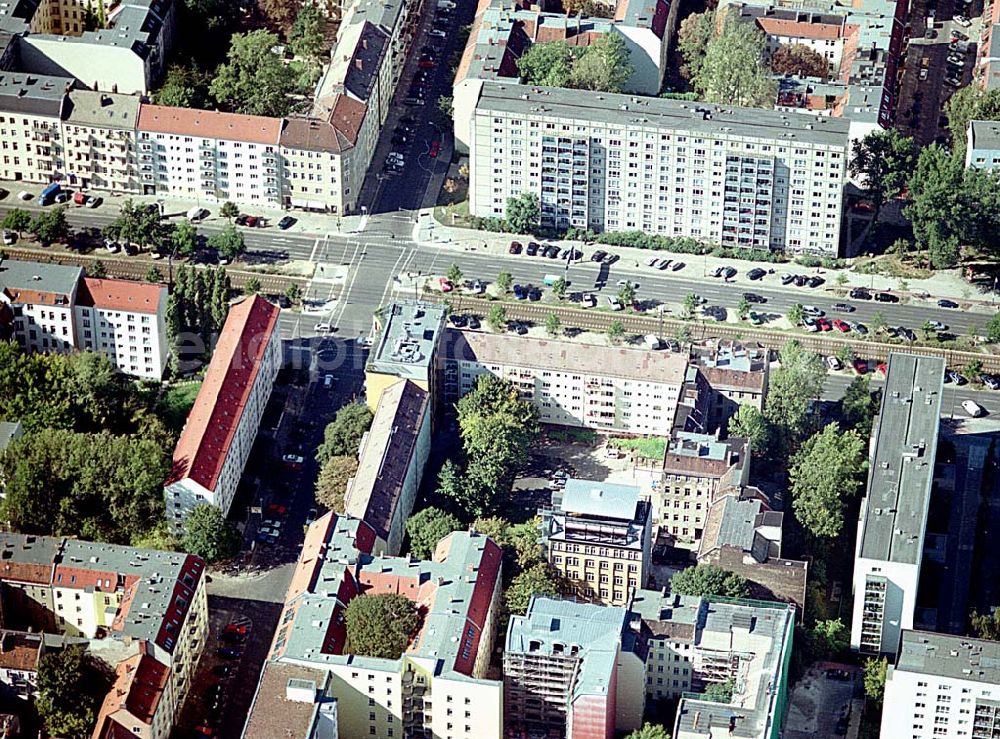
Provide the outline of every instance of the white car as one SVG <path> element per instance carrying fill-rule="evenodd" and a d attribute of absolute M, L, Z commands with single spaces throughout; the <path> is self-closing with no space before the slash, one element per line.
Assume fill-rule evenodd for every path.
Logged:
<path fill-rule="evenodd" d="M 117 242 L 110 239 L 105 239 L 104 244 L 105 248 L 111 253 L 118 253 L 120 248 Z"/>
<path fill-rule="evenodd" d="M 972 417 L 979 417 L 985 415 L 986 410 L 976 402 L 970 399 L 962 401 L 962 408 Z"/>
<path fill-rule="evenodd" d="M 953 15 L 953 21 L 957 24 L 963 27 L 967 27 L 971 26 L 971 21 L 967 18 L 961 15 Z"/>
<path fill-rule="evenodd" d="M 283 462 L 294 465 L 297 464 L 301 464 L 305 461 L 303 457 L 299 455 L 291 454 L 287 454 L 282 457 Z"/>
<path fill-rule="evenodd" d="M 30 201 L 34 196 L 33 194 L 27 191 L 20 191 L 17 197 L 21 200 L 26 201 Z"/>
<path fill-rule="evenodd" d="M 314 325 L 314 331 L 317 333 L 330 333 L 332 330 L 332 325 L 329 323 L 322 322 L 324 323 L 318 323 Z"/>
<path fill-rule="evenodd" d="M 933 330 L 938 332 L 947 331 L 948 326 L 936 320 L 932 320 L 927 322 L 927 326 Z"/>
<path fill-rule="evenodd" d="M 838 358 L 831 355 L 826 357 L 826 363 L 828 368 L 832 371 L 836 371 L 842 369 L 842 364 Z"/>
<path fill-rule="evenodd" d="M 808 318 L 803 321 L 803 326 L 805 330 L 811 333 L 819 332 L 819 328 L 813 319 Z"/>
<path fill-rule="evenodd" d="M 802 308 L 803 313 L 808 316 L 816 317 L 820 317 L 824 316 L 824 311 L 814 306 L 808 305 L 803 305 Z"/>
<path fill-rule="evenodd" d="M 616 297 L 608 296 L 607 299 L 608 304 L 611 310 L 616 311 L 620 311 L 624 309 L 621 303 Z"/>
<path fill-rule="evenodd" d="M 16 233 L 8 230 L 3 231 L 2 239 L 4 245 L 11 245 L 15 243 L 17 239 Z"/>
<path fill-rule="evenodd" d="M 597 306 L 597 300 L 596 296 L 591 293 L 585 293 L 581 298 L 581 305 L 586 308 L 591 308 Z"/>
<path fill-rule="evenodd" d="M 331 374 L 325 374 L 323 382 L 325 388 L 330 388 L 334 383 L 334 376 Z"/>
<path fill-rule="evenodd" d="M 471 287 L 472 291 L 476 294 L 482 294 L 486 291 L 486 286 L 484 282 L 478 279 L 473 282 Z"/>

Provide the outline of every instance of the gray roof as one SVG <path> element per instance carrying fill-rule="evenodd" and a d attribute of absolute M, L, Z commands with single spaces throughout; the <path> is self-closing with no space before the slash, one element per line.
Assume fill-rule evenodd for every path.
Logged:
<path fill-rule="evenodd" d="M 741 136 L 748 136 L 771 141 L 778 146 L 801 145 L 818 145 L 847 148 L 850 121 L 835 118 L 806 116 L 761 109 L 752 109 L 666 99 L 607 93 L 590 93 L 582 96 L 577 90 L 543 87 L 529 87 L 507 83 L 485 82 L 477 104 L 477 111 L 487 114 L 508 113 L 529 117 L 581 120 L 610 127 L 639 126 L 729 139 Z"/>
<path fill-rule="evenodd" d="M 990 43 L 986 51 L 985 56 L 989 58 L 1000 58 L 1000 23 L 996 23 L 991 25 L 990 36 Z"/>
<path fill-rule="evenodd" d="M 903 630 L 900 649 L 894 669 L 908 672 L 921 673 L 926 675 L 1000 685 L 1000 642 L 924 631 Z"/>
<path fill-rule="evenodd" d="M 140 96 L 85 90 L 73 90 L 68 94 L 63 117 L 67 122 L 83 126 L 93 126 L 134 131 L 137 125 L 141 99 Z"/>
<path fill-rule="evenodd" d="M 42 34 L 33 34 L 32 38 L 43 38 L 49 40 L 57 40 L 61 43 L 84 45 L 93 44 L 129 48 L 140 58 L 145 59 L 149 56 L 152 46 L 157 42 L 164 20 L 174 0 L 127 0 L 118 6 L 109 19 L 107 28 L 87 31 L 77 36 Z"/>
<path fill-rule="evenodd" d="M 1000 122 L 995 121 L 977 120 L 971 120 L 969 124 L 972 140 L 972 148 L 980 150 L 1000 150 Z"/>
<path fill-rule="evenodd" d="M 431 359 L 443 328 L 446 310 L 445 306 L 414 301 L 400 301 L 391 305 L 387 310 L 378 342 L 369 360 L 369 369 L 374 372 L 396 375 L 405 379 L 426 379 L 431 371 Z"/>
<path fill-rule="evenodd" d="M 578 479 L 568 479 L 561 494 L 557 493 L 553 497 L 561 496 L 560 509 L 565 513 L 630 521 L 634 519 L 637 505 L 640 499 L 639 488 L 634 486 Z"/>
<path fill-rule="evenodd" d="M 588 604 L 533 595 L 524 616 L 512 616 L 509 623 L 505 647 L 505 653 L 516 654 L 542 653 L 548 655 L 557 653 L 570 654 L 575 647 L 581 659 L 573 688 L 573 695 L 607 695 L 612 683 L 617 654 L 627 622 L 626 608 Z"/>
<path fill-rule="evenodd" d="M 13 0 L 0 5 L 0 29 L 10 34 L 19 34 L 27 31 L 30 21 L 42 0 Z"/>
<path fill-rule="evenodd" d="M 0 421 L 0 452 L 4 451 L 12 441 L 20 437 L 23 433 L 23 427 L 19 421 L 12 422 L 6 421 Z"/>
<path fill-rule="evenodd" d="M 68 297 L 73 295 L 84 271 L 78 266 L 66 266 L 44 263 L 13 260 L 2 260 L 0 264 L 0 293 L 5 291 L 13 295 L 21 291 L 29 291 L 49 293 Z"/>
<path fill-rule="evenodd" d="M 376 84 L 383 57 L 389 52 L 389 37 L 383 29 L 366 22 L 363 26 L 351 59 L 351 63 L 347 70 L 344 86 L 349 93 L 363 102 L 369 100 Z"/>
<path fill-rule="evenodd" d="M 0 109 L 10 112 L 59 118 L 62 110 L 64 95 L 73 84 L 72 78 L 33 74 L 23 72 L 1 72 L 0 77 Z"/>
<path fill-rule="evenodd" d="M 363 18 L 373 24 L 379 26 L 391 34 L 392 30 L 396 27 L 398 18 L 402 12 L 404 5 L 403 0 L 360 0 L 354 4 L 352 8 L 354 14 L 352 20 Z"/>
<path fill-rule="evenodd" d="M 862 558 L 918 565 L 922 553 L 937 443 L 945 366 L 943 359 L 892 352 L 889 359 L 879 415 L 873 433 L 873 440 L 859 551 Z"/>

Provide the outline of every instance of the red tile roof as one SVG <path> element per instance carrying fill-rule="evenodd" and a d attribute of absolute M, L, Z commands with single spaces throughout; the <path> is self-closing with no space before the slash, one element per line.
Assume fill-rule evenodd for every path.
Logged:
<path fill-rule="evenodd" d="M 813 23 L 772 18 L 757 18 L 757 23 L 764 32 L 770 35 L 817 39 L 837 39 L 845 35 L 843 26 L 839 24 L 823 23 Z"/>
<path fill-rule="evenodd" d="M 166 294 L 167 288 L 163 285 L 115 279 L 101 279 L 84 277 L 78 289 L 77 303 L 81 305 L 116 311 L 157 314 L 161 295 Z"/>
<path fill-rule="evenodd" d="M 486 540 L 476 575 L 476 579 L 466 616 L 466 631 L 460 638 L 470 643 L 463 644 L 456 657 L 454 667 L 455 671 L 467 675 L 472 675 L 495 589 L 499 580 L 502 557 L 502 549 L 491 539 Z M 449 545 L 451 540 L 445 540 Z"/>
<path fill-rule="evenodd" d="M 208 490 L 214 490 L 245 406 L 258 375 L 261 362 L 277 324 L 280 309 L 259 296 L 254 296 L 232 306 L 220 336 L 203 382 L 174 452 L 172 469 L 165 485 L 190 478 Z"/>
<path fill-rule="evenodd" d="M 194 109 L 141 104 L 137 126 L 140 131 L 229 140 L 261 144 L 278 144 L 283 119 Z"/>
<path fill-rule="evenodd" d="M 168 683 L 170 672 L 169 668 L 144 651 L 149 648 L 143 643 L 142 652 L 124 660 L 117 665 L 115 682 L 105 698 L 98 715 L 92 739 L 115 739 L 126 736 L 134 736 L 132 728 L 151 724 Z"/>

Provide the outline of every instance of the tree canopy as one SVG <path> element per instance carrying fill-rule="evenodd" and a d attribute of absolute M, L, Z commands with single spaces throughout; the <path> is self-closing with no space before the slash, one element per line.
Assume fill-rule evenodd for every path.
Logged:
<path fill-rule="evenodd" d="M 172 360 L 182 369 L 186 367 L 188 362 L 209 358 L 215 339 L 222 327 L 228 314 L 230 297 L 232 289 L 230 280 L 224 268 L 195 269 L 192 265 L 184 264 L 175 269 L 173 289 L 167 301 L 166 318 L 168 339 L 172 348 Z"/>
<path fill-rule="evenodd" d="M 687 568 L 675 574 L 671 579 L 670 583 L 671 593 L 694 596 L 720 596 L 737 598 L 744 597 L 749 593 L 746 579 L 736 573 L 724 569 L 714 564 L 706 563 Z"/>
<path fill-rule="evenodd" d="M 865 442 L 855 430 L 842 431 L 836 423 L 831 423 L 809 439 L 793 459 L 789 474 L 793 510 L 797 519 L 805 529 L 815 536 L 833 538 L 839 534 L 843 524 L 844 499 L 855 494 L 861 482 L 861 473 L 866 465 Z"/>
<path fill-rule="evenodd" d="M 816 659 L 829 659 L 848 650 L 850 643 L 850 630 L 841 619 L 834 619 L 817 621 L 809 632 L 810 649 Z"/>
<path fill-rule="evenodd" d="M 972 120 L 1000 120 L 1000 89 L 985 91 L 978 85 L 970 85 L 957 88 L 945 104 L 944 111 L 948 118 L 948 126 L 951 137 L 951 150 L 957 159 L 964 162 L 968 124 Z"/>
<path fill-rule="evenodd" d="M 826 371 L 819 356 L 813 352 L 804 350 L 799 343 L 793 340 L 786 343 L 779 352 L 780 366 L 771 373 L 766 407 L 764 414 L 769 424 L 772 452 L 780 457 L 792 453 L 808 430 L 809 413 L 812 402 L 820 397 L 823 387 Z"/>
<path fill-rule="evenodd" d="M 1000 641 L 1000 608 L 995 608 L 992 612 L 980 613 L 974 610 L 970 615 L 970 624 L 972 631 L 978 638 L 996 641 Z"/>
<path fill-rule="evenodd" d="M 210 563 L 227 559 L 235 555 L 239 550 L 239 537 L 232 525 L 227 522 L 217 506 L 200 503 L 191 510 L 184 524 L 184 534 L 181 545 L 184 550 L 201 557 Z"/>
<path fill-rule="evenodd" d="M 125 244 L 132 244 L 141 247 L 155 248 L 168 239 L 167 227 L 161 220 L 159 212 L 145 207 L 127 198 L 121 206 L 118 214 L 113 222 L 104 227 L 103 233 L 106 237 L 119 241 Z"/>
<path fill-rule="evenodd" d="M 325 38 L 325 19 L 321 10 L 315 5 L 307 3 L 302 5 L 297 14 L 288 36 L 290 46 L 295 54 L 317 62 L 320 58 Z"/>
<path fill-rule="evenodd" d="M 559 591 L 559 576 L 546 562 L 539 562 L 525 569 L 512 579 L 504 594 L 504 602 L 507 613 L 513 615 L 525 615 L 532 595 L 557 595 Z"/>
<path fill-rule="evenodd" d="M 216 250 L 221 259 L 230 262 L 234 261 L 242 255 L 245 251 L 245 240 L 243 235 L 233 224 L 227 224 L 222 230 L 213 234 L 208 240 L 208 245 L 212 248 Z"/>
<path fill-rule="evenodd" d="M 412 636 L 416 633 L 420 621 L 415 604 L 402 595 L 387 593 L 359 595 L 350 600 L 345 612 L 347 636 L 347 652 L 355 655 L 389 659 L 397 659 L 406 649 Z"/>
<path fill-rule="evenodd" d="M 625 739 L 670 739 L 670 735 L 667 729 L 661 725 L 656 725 L 646 722 L 642 727 L 633 731 L 626 735 Z"/>
<path fill-rule="evenodd" d="M 765 59 L 766 40 L 763 33 L 752 24 L 740 22 L 734 19 L 727 19 L 719 33 L 711 38 L 705 46 L 703 59 L 694 65 L 698 71 L 691 78 L 692 86 L 708 102 L 749 107 L 773 107 L 778 87 L 770 74 Z M 700 40 L 702 28 L 698 25 L 692 35 L 693 39 Z M 687 59 L 689 69 L 692 65 L 692 59 Z"/>
<path fill-rule="evenodd" d="M 290 94 L 295 90 L 296 72 L 286 64 L 271 50 L 279 43 L 278 36 L 263 30 L 233 35 L 226 62 L 220 65 L 210 85 L 210 93 L 220 105 L 234 112 L 252 115 L 279 117 L 286 115 L 290 109 Z"/>
<path fill-rule="evenodd" d="M 824 56 L 804 44 L 794 43 L 780 45 L 772 55 L 770 61 L 770 66 L 776 74 L 800 77 L 811 77 L 826 80 L 829 74 L 830 65 Z"/>
<path fill-rule="evenodd" d="M 691 14 L 681 22 L 678 34 L 677 47 L 683 61 L 680 72 L 691 83 L 700 78 L 705 61 L 705 57 L 708 45 L 715 35 L 716 25 L 716 16 L 715 11 L 709 10 L 704 12 Z"/>
<path fill-rule="evenodd" d="M 175 63 L 168 65 L 162 84 L 153 94 L 154 102 L 159 105 L 174 107 L 193 108 L 204 108 L 208 103 L 208 77 L 202 72 L 190 66 Z"/>
<path fill-rule="evenodd" d="M 917 147 L 912 139 L 901 134 L 895 129 L 877 129 L 863 138 L 854 142 L 849 167 L 851 175 L 861 179 L 867 194 L 877 211 L 883 206 L 888 198 L 898 195 L 906 186 L 915 169 L 917 158 Z"/>
<path fill-rule="evenodd" d="M 728 420 L 728 436 L 733 437 L 745 438 L 749 440 L 751 452 L 761 456 L 767 450 L 770 431 L 767 421 L 762 413 L 752 405 L 745 404 L 739 406 L 736 413 Z"/>
<path fill-rule="evenodd" d="M 358 472 L 358 458 L 352 454 L 330 456 L 323 464 L 316 483 L 315 498 L 318 503 L 329 510 L 341 513 L 345 511 L 345 495 L 349 481 Z"/>
<path fill-rule="evenodd" d="M 863 666 L 863 684 L 866 695 L 878 704 L 882 703 L 884 696 L 885 683 L 888 663 L 885 657 L 879 658 L 869 658 L 864 661 Z"/>
<path fill-rule="evenodd" d="M 620 92 L 633 71 L 624 39 L 620 34 L 604 34 L 588 47 L 571 46 L 564 41 L 555 41 L 532 44 L 517 61 L 518 70 L 526 84 L 607 92 Z"/>
<path fill-rule="evenodd" d="M 43 246 L 48 246 L 54 243 L 64 241 L 69 235 L 69 226 L 66 217 L 66 207 L 61 205 L 53 209 L 40 212 L 33 219 L 28 228 Z"/>
<path fill-rule="evenodd" d="M 541 214 L 539 197 L 536 193 L 524 192 L 516 197 L 509 197 L 507 201 L 505 216 L 509 229 L 514 233 L 531 233 L 537 228 Z"/>
<path fill-rule="evenodd" d="M 316 459 L 322 466 L 331 456 L 357 455 L 362 438 L 370 427 L 373 419 L 373 413 L 365 403 L 351 403 L 339 408 L 333 421 L 326 426 L 324 433 L 324 440 L 317 450 Z"/>
<path fill-rule="evenodd" d="M 436 507 L 427 507 L 410 516 L 406 523 L 406 530 L 410 540 L 410 555 L 418 559 L 429 559 L 433 554 L 438 542 L 447 535 L 462 528 L 460 521 L 452 515 Z"/>
<path fill-rule="evenodd" d="M 855 376 L 848 386 L 840 402 L 841 417 L 848 428 L 855 430 L 862 439 L 866 439 L 870 437 L 875 415 L 879 412 L 880 392 L 870 390 L 869 374 Z"/>
<path fill-rule="evenodd" d="M 85 739 L 91 735 L 96 718 L 96 712 L 104 695 L 111 687 L 113 674 L 107 665 L 86 652 L 82 645 L 73 645 L 60 649 L 48 650 L 39 658 L 37 670 L 37 682 L 38 694 L 36 706 L 47 735 L 63 737 L 67 739 Z"/>

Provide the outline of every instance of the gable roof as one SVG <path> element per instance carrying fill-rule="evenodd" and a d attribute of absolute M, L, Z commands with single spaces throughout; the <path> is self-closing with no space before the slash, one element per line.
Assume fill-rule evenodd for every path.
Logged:
<path fill-rule="evenodd" d="M 103 279 L 84 277 L 80 285 L 77 298 L 77 304 L 85 306 L 117 311 L 157 314 L 161 298 L 167 290 L 165 285 L 114 279 Z"/>
<path fill-rule="evenodd" d="M 278 145 L 282 121 L 278 118 L 146 104 L 141 104 L 137 127 L 141 131 L 219 139 L 261 144 Z"/>

